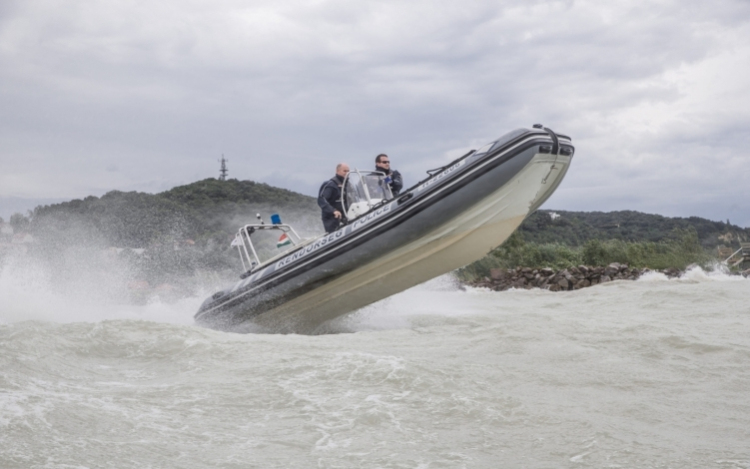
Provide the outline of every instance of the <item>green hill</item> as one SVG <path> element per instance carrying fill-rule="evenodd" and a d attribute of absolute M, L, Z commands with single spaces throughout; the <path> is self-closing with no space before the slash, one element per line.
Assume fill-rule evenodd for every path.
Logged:
<path fill-rule="evenodd" d="M 720 245 L 739 247 L 739 241 L 750 241 L 750 228 L 744 228 L 721 221 L 713 221 L 697 217 L 681 218 L 642 213 L 636 211 L 584 212 L 540 210 L 528 217 L 521 226 L 520 231 L 525 241 L 540 244 L 556 243 L 574 247 L 583 245 L 588 241 L 593 239 L 604 240 L 619 240 L 629 242 L 662 242 L 672 239 L 676 231 L 694 230 L 702 246 L 708 249 L 713 249 Z M 553 218 L 552 214 L 558 215 Z"/>
<path fill-rule="evenodd" d="M 599 212 L 577 212 L 544 210 L 536 212 L 526 219 L 518 230 L 502 245 L 491 252 L 485 257 L 459 270 L 458 274 L 461 279 L 472 281 L 488 276 L 491 269 L 523 267 L 564 269 L 581 265 L 600 266 L 615 262 L 641 268 L 661 269 L 670 268 L 684 269 L 691 264 L 698 264 L 709 268 L 718 260 L 724 259 L 743 242 L 750 240 L 750 229 L 732 225 L 728 222 L 717 222 L 697 217 L 673 218 L 633 211 Z M 718 247 L 724 248 L 720 254 Z"/>
<path fill-rule="evenodd" d="M 59 253 L 72 249 L 85 249 L 98 251 L 115 249 L 129 265 L 134 277 L 154 282 L 163 277 L 178 277 L 202 271 L 237 273 L 239 264 L 230 242 L 241 225 L 256 222 L 256 212 L 267 220 L 271 213 L 279 213 L 285 223 L 292 224 L 303 238 L 323 233 L 319 210 L 314 198 L 261 183 L 233 179 L 224 181 L 211 178 L 174 188 L 158 194 L 113 191 L 102 196 L 37 207 L 29 219 L 22 220 L 37 240 L 30 253 L 46 260 L 60 257 Z M 542 211 L 533 214 L 525 220 L 511 242 L 492 253 L 481 265 L 510 264 L 516 262 L 557 265 L 566 265 L 586 259 L 636 259 L 640 262 L 652 262 L 657 253 L 661 263 L 686 262 L 698 257 L 696 249 L 707 252 L 721 245 L 736 247 L 739 242 L 750 240 L 750 229 L 697 217 L 673 218 L 631 211 L 603 212 Z M 275 253 L 275 238 L 260 243 L 266 254 Z"/>
<path fill-rule="evenodd" d="M 99 198 L 92 196 L 58 204 L 38 207 L 34 210 L 30 226 L 31 231 L 43 239 L 71 245 L 88 244 L 129 248 L 148 248 L 154 245 L 190 239 L 196 242 L 204 242 L 217 236 L 229 240 L 241 224 L 255 222 L 255 213 L 260 213 L 267 218 L 270 213 L 281 213 L 286 219 L 294 218 L 306 225 L 312 225 L 311 220 L 319 218 L 314 198 L 286 190 L 250 181 L 206 179 L 158 194 L 112 191 Z M 312 226 L 306 231 L 315 231 Z"/>
<path fill-rule="evenodd" d="M 193 275 L 197 271 L 223 272 L 234 277 L 239 267 L 236 250 L 229 245 L 241 225 L 257 222 L 256 214 L 260 213 L 267 222 L 272 213 L 280 214 L 284 222 L 292 224 L 301 236 L 308 237 L 323 233 L 319 209 L 314 198 L 265 184 L 248 181 L 207 179 L 156 194 L 112 191 L 99 198 L 93 196 L 62 203 L 36 207 L 27 226 L 37 240 L 31 253 L 44 262 L 55 263 L 56 271 L 63 271 L 64 253 L 77 249 L 75 257 L 81 257 L 81 249 L 98 252 L 114 248 L 134 279 L 155 283 L 174 283 L 176 278 Z M 275 248 L 275 241 L 270 239 L 260 247 L 268 251 Z"/>

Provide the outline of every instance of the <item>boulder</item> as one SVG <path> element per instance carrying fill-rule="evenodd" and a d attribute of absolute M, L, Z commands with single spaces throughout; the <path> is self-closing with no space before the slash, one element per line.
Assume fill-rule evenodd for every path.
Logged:
<path fill-rule="evenodd" d="M 667 277 L 672 278 L 677 277 L 680 275 L 680 271 L 678 269 L 674 268 L 667 268 L 662 271 Z"/>
<path fill-rule="evenodd" d="M 491 269 L 490 270 L 490 277 L 494 280 L 502 280 L 508 277 L 508 273 L 503 269 L 495 268 Z"/>
<path fill-rule="evenodd" d="M 596 267 L 583 265 L 557 271 L 550 268 L 534 269 L 523 267 L 517 267 L 513 269 L 490 269 L 490 277 L 484 277 L 473 282 L 472 286 L 489 288 L 498 291 L 503 291 L 513 288 L 520 289 L 543 288 L 552 291 L 561 291 L 576 290 L 615 280 L 636 280 L 645 273 L 651 271 L 647 268 L 642 269 L 631 268 L 626 264 L 612 263 L 605 267 Z M 671 278 L 680 276 L 683 272 L 675 268 L 669 268 L 658 271 Z M 738 274 L 750 278 L 750 268 Z"/>

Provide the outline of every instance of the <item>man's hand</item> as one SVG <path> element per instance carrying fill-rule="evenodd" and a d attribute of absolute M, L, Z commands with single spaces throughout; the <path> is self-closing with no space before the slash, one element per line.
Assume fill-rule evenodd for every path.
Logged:
<path fill-rule="evenodd" d="M 338 210 L 334 210 L 333 214 L 336 219 L 341 219 L 342 215 Z"/>

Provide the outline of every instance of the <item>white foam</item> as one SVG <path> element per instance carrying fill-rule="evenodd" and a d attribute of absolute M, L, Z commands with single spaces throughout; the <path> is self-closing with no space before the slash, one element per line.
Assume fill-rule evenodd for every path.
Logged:
<path fill-rule="evenodd" d="M 747 279 L 740 275 L 733 275 L 729 273 L 725 265 L 719 264 L 715 265 L 713 270 L 706 271 L 699 266 L 695 266 L 687 270 L 680 278 L 681 279 L 699 282 L 714 281 L 722 282 L 729 281 L 746 281 Z"/>
<path fill-rule="evenodd" d="M 636 281 L 641 282 L 666 282 L 670 281 L 675 282 L 683 281 L 698 282 L 724 282 L 747 281 L 748 279 L 740 275 L 736 275 L 729 273 L 725 266 L 718 264 L 713 266 L 713 270 L 705 270 L 699 266 L 693 266 L 686 270 L 681 276 L 674 278 L 670 278 L 661 272 L 651 271 L 645 273 Z"/>
<path fill-rule="evenodd" d="M 664 274 L 660 272 L 652 271 L 648 271 L 650 272 L 646 272 L 637 279 L 638 282 L 664 282 L 670 279 Z"/>
<path fill-rule="evenodd" d="M 48 266 L 43 265 L 28 258 L 10 260 L 0 267 L 0 323 L 11 323 L 34 320 L 63 323 L 76 322 L 94 322 L 113 319 L 131 319 L 180 324 L 193 324 L 193 316 L 205 294 L 199 291 L 196 296 L 163 300 L 154 295 L 142 304 L 133 304 L 128 301 L 127 272 L 112 271 L 102 276 L 100 272 L 89 272 L 84 261 L 64 272 L 56 273 Z M 55 274 L 65 277 L 60 283 L 56 281 Z"/>

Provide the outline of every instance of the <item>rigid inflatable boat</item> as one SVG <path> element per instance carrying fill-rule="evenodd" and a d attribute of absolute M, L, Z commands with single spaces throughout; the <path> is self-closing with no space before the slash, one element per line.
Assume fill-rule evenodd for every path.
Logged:
<path fill-rule="evenodd" d="M 232 244 L 237 246 L 245 271 L 234 285 L 214 294 L 203 303 L 195 316 L 197 324 L 221 330 L 241 330 L 246 328 L 285 333 L 315 333 L 325 322 L 478 260 L 507 239 L 523 220 L 551 196 L 566 174 L 574 152 L 570 137 L 556 133 L 540 124 L 530 129 L 518 129 L 442 167 L 428 172 L 430 176 L 394 198 L 382 173 L 352 170 L 344 181 L 343 204 L 349 221 L 335 232 L 303 241 L 291 226 L 282 224 L 276 215 L 271 224 L 257 223 L 243 226 Z M 253 243 L 253 236 L 264 230 L 277 230 L 282 235 L 279 244 L 288 243 L 291 249 L 262 262 Z"/>

